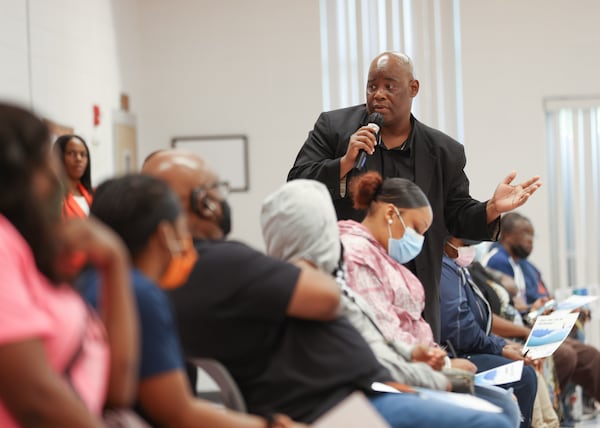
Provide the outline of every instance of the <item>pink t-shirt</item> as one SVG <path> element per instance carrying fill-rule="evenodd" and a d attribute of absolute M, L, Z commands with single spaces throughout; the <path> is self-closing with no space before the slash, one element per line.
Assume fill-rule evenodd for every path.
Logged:
<path fill-rule="evenodd" d="M 84 303 L 77 293 L 66 285 L 56 287 L 37 270 L 32 252 L 24 239 L 6 218 L 0 214 L 0 346 L 33 339 L 42 339 L 51 367 L 72 385 L 77 394 L 94 414 L 100 414 L 105 399 L 108 377 L 109 357 L 105 331 L 97 316 Z M 18 426 L 8 410 L 0 400 L 0 427 Z M 64 373 L 69 366 L 69 373 Z"/>

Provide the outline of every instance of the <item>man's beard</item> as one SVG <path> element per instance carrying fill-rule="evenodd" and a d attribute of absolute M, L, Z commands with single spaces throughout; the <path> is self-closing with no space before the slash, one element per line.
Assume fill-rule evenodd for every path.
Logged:
<path fill-rule="evenodd" d="M 528 250 L 521 245 L 515 245 L 511 246 L 511 248 L 512 253 L 518 258 L 525 259 L 530 255 L 531 251 Z"/>

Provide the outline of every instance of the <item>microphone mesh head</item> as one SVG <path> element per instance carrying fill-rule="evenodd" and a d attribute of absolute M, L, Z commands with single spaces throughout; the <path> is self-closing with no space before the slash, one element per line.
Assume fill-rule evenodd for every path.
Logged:
<path fill-rule="evenodd" d="M 376 124 L 380 127 L 382 126 L 384 122 L 384 118 L 383 117 L 380 113 L 376 112 L 375 112 L 373 113 L 372 113 L 368 116 L 367 123 L 372 123 Z"/>

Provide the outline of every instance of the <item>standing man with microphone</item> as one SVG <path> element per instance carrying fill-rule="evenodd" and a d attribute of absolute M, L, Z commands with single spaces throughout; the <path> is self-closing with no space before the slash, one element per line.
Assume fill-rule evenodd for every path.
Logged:
<path fill-rule="evenodd" d="M 516 185 L 511 185 L 517 173 L 512 172 L 499 184 L 490 200 L 481 203 L 469 195 L 469 182 L 464 172 L 466 160 L 463 146 L 449 136 L 418 121 L 411 113 L 412 101 L 419 91 L 419 81 L 415 79 L 413 62 L 403 53 L 385 52 L 376 57 L 370 65 L 366 89 L 366 104 L 322 113 L 301 149 L 288 176 L 288 181 L 297 178 L 315 179 L 324 183 L 331 194 L 339 221 L 347 218 L 362 222 L 366 212 L 354 208 L 347 190 L 349 181 L 354 177 L 366 171 L 377 171 L 384 177 L 402 177 L 415 182 L 428 197 L 433 211 L 433 222 L 426 234 L 421 253 L 406 266 L 414 272 L 423 284 L 426 294 L 424 317 L 431 325 L 436 341 L 440 338 L 439 284 L 440 279 L 443 242 L 448 233 L 458 237 L 476 240 L 497 240 L 500 214 L 521 206 L 541 185 L 537 176 Z M 378 113 L 384 118 L 379 132 L 380 144 L 377 144 L 377 132 L 369 123 L 369 114 Z M 357 159 L 361 151 L 366 153 L 363 169 Z"/>

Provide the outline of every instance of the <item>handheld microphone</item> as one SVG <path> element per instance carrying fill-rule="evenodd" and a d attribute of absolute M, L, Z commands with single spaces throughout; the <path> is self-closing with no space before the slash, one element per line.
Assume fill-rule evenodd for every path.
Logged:
<path fill-rule="evenodd" d="M 374 112 L 369 115 L 367 119 L 367 126 L 375 130 L 377 142 L 379 145 L 379 135 L 380 129 L 384 122 L 384 118 L 380 113 Z M 363 170 L 366 160 L 367 153 L 361 149 L 356 159 L 355 163 L 354 168 L 359 170 Z"/>

